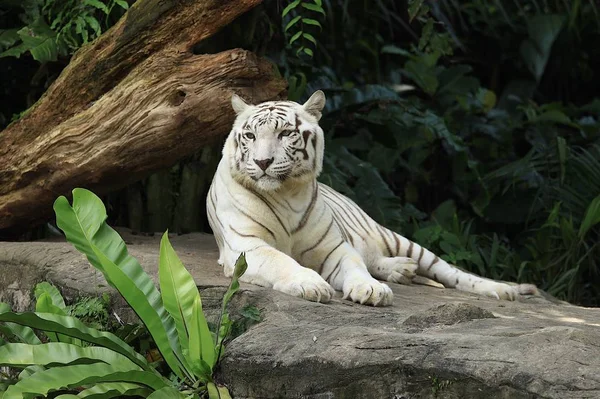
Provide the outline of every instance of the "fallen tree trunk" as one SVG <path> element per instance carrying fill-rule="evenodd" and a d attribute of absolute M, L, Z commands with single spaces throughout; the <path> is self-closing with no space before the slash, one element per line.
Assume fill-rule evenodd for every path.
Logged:
<path fill-rule="evenodd" d="M 52 212 L 52 204 L 58 195 L 68 195 L 73 187 L 87 187 L 99 193 L 104 193 L 134 181 L 157 169 L 171 165 L 227 133 L 234 117 L 229 105 L 231 93 L 236 92 L 255 102 L 279 97 L 285 89 L 285 82 L 274 75 L 271 63 L 243 50 L 235 49 L 216 54 L 196 55 L 191 51 L 194 45 L 213 34 L 262 0 L 197 0 L 189 2 L 170 0 L 143 0 L 136 3 L 117 24 L 93 43 L 77 52 L 68 66 L 35 106 L 23 118 L 0 133 L 0 231 L 28 228 L 46 219 Z"/>

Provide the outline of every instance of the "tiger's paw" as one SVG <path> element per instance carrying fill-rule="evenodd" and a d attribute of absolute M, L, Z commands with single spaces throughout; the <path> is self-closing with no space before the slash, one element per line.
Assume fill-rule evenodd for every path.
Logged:
<path fill-rule="evenodd" d="M 376 306 L 387 306 L 392 304 L 393 298 L 393 294 L 390 288 L 386 285 L 372 278 L 367 279 L 360 276 L 347 278 L 343 284 L 343 298 L 348 299 L 361 304 Z"/>
<path fill-rule="evenodd" d="M 476 283 L 471 287 L 465 290 L 485 296 L 493 298 L 500 300 L 508 300 L 513 301 L 519 298 L 519 291 L 517 287 L 504 283 L 484 280 L 480 283 Z M 456 288 L 461 289 L 461 286 Z"/>
<path fill-rule="evenodd" d="M 416 275 L 416 271 L 418 266 L 415 260 L 407 257 L 383 257 L 376 261 L 373 267 L 369 270 L 373 276 L 379 279 L 394 283 L 410 285 L 414 276 Z"/>
<path fill-rule="evenodd" d="M 334 289 L 316 272 L 310 269 L 303 269 L 295 273 L 288 278 L 273 285 L 273 289 L 283 292 L 290 295 L 303 298 L 315 302 L 328 303 L 334 295 Z"/>

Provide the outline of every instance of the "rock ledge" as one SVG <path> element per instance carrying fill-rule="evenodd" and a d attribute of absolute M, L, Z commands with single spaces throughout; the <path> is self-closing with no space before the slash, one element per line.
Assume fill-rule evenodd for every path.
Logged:
<path fill-rule="evenodd" d="M 330 305 L 312 303 L 259 287 L 244 284 L 233 305 L 238 308 L 250 304 L 259 307 L 263 321 L 229 343 L 220 373 L 236 398 L 385 398 L 396 399 L 435 398 L 600 398 L 600 309 L 592 309 L 552 302 L 539 297 L 525 299 L 519 302 L 502 302 L 448 289 L 390 284 L 395 294 L 394 305 L 386 308 L 365 307 L 336 298 Z M 0 243 L 0 298 L 19 310 L 27 309 L 31 304 L 32 288 L 38 281 L 48 280 L 60 287 L 67 298 L 111 292 L 98 272 L 66 242 Z M 217 252 L 212 236 L 201 234 L 172 236 L 172 243 L 184 263 L 194 276 L 202 291 L 204 308 L 215 313 L 228 282 L 216 262 Z M 156 278 L 160 236 L 142 237 L 122 231 L 131 253 L 138 258 L 146 270 Z M 113 294 L 116 314 L 127 316 L 122 300 Z"/>

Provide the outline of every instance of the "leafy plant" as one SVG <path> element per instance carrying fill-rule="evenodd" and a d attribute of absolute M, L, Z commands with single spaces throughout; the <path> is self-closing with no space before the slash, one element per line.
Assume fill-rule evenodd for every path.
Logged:
<path fill-rule="evenodd" d="M 58 225 L 72 244 L 87 257 L 91 264 L 103 273 L 109 284 L 117 289 L 138 315 L 147 328 L 172 374 L 165 378 L 144 357 L 115 335 L 86 326 L 74 317 L 66 315 L 67 309 L 61 296 L 55 288 L 47 284 L 38 285 L 36 292 L 37 301 L 36 312 L 18 313 L 10 312 L 7 305 L 1 305 L 0 321 L 4 322 L 1 328 L 5 334 L 17 337 L 23 342 L 6 344 L 0 347 L 0 365 L 24 369 L 17 381 L 8 387 L 3 398 L 13 398 L 35 395 L 45 395 L 58 390 L 81 390 L 77 397 L 96 395 L 111 397 L 118 395 L 135 395 L 151 397 L 195 397 L 206 394 L 210 398 L 228 398 L 229 394 L 226 388 L 215 384 L 212 378 L 213 371 L 222 353 L 223 343 L 232 326 L 226 309 L 228 303 L 239 287 L 238 279 L 246 269 L 245 258 L 241 255 L 236 264 L 233 279 L 224 297 L 219 327 L 216 333 L 209 331 L 196 285 L 174 251 L 165 232 L 161 241 L 159 269 L 160 293 L 134 257 L 129 255 L 124 242 L 118 234 L 105 223 L 106 211 L 100 199 L 88 190 L 74 189 L 72 207 L 64 196 L 57 199 L 54 206 Z M 31 329 L 42 330 L 49 340 L 43 343 Z"/>
<path fill-rule="evenodd" d="M 2 5 L 21 8 L 23 12 L 20 16 L 24 26 L 17 28 L 0 30 L 0 57 L 19 57 L 24 53 L 30 53 L 33 58 L 41 63 L 56 61 L 59 56 L 67 56 L 83 45 L 93 40 L 103 32 L 103 26 L 107 26 L 108 18 L 115 7 L 125 10 L 130 6 L 126 0 L 68 0 L 64 1 L 50 0 L 24 0 L 22 1 L 7 1 Z"/>
<path fill-rule="evenodd" d="M 298 56 L 302 53 L 312 58 L 317 44 L 317 40 L 314 35 L 310 32 L 315 30 L 308 28 L 315 27 L 322 31 L 322 25 L 315 17 L 319 15 L 325 17 L 326 13 L 322 6 L 322 0 L 293 0 L 282 11 L 281 17 L 285 20 L 288 15 L 290 17 L 284 28 L 284 32 L 289 35 L 289 45 L 296 48 L 295 54 Z"/>

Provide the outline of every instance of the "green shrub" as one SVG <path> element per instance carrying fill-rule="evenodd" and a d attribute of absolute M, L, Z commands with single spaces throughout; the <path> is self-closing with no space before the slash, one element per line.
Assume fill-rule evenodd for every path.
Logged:
<path fill-rule="evenodd" d="M 124 242 L 118 234 L 106 224 L 106 210 L 98 197 L 85 189 L 74 189 L 72 207 L 64 196 L 57 199 L 54 206 L 58 225 L 72 244 L 87 257 L 91 264 L 103 273 L 108 283 L 119 291 L 147 328 L 169 369 L 171 374 L 163 377 L 147 359 L 114 334 L 89 327 L 68 313 L 64 300 L 56 288 L 46 283 L 39 284 L 34 291 L 37 299 L 35 312 L 13 313 L 6 304 L 0 304 L 0 330 L 10 341 L 21 341 L 0 345 L 0 365 L 23 370 L 16 380 L 9 381 L 3 396 L 4 399 L 30 397 L 60 391 L 80 391 L 77 396 L 66 393 L 58 397 L 70 397 L 135 395 L 154 398 L 195 397 L 206 395 L 210 398 L 229 398 L 227 388 L 215 384 L 212 378 L 214 368 L 222 354 L 223 341 L 233 326 L 226 309 L 228 303 L 239 287 L 238 279 L 245 272 L 246 264 L 243 255 L 237 261 L 232 281 L 224 297 L 220 321 L 216 334 L 210 331 L 202 309 L 201 299 L 193 279 L 181 262 L 169 242 L 167 232 L 163 235 L 160 247 L 159 275 L 161 292 L 157 290 L 151 279 L 143 270 L 135 258 L 129 255 Z M 42 331 L 46 337 L 42 342 L 32 329 Z"/>

